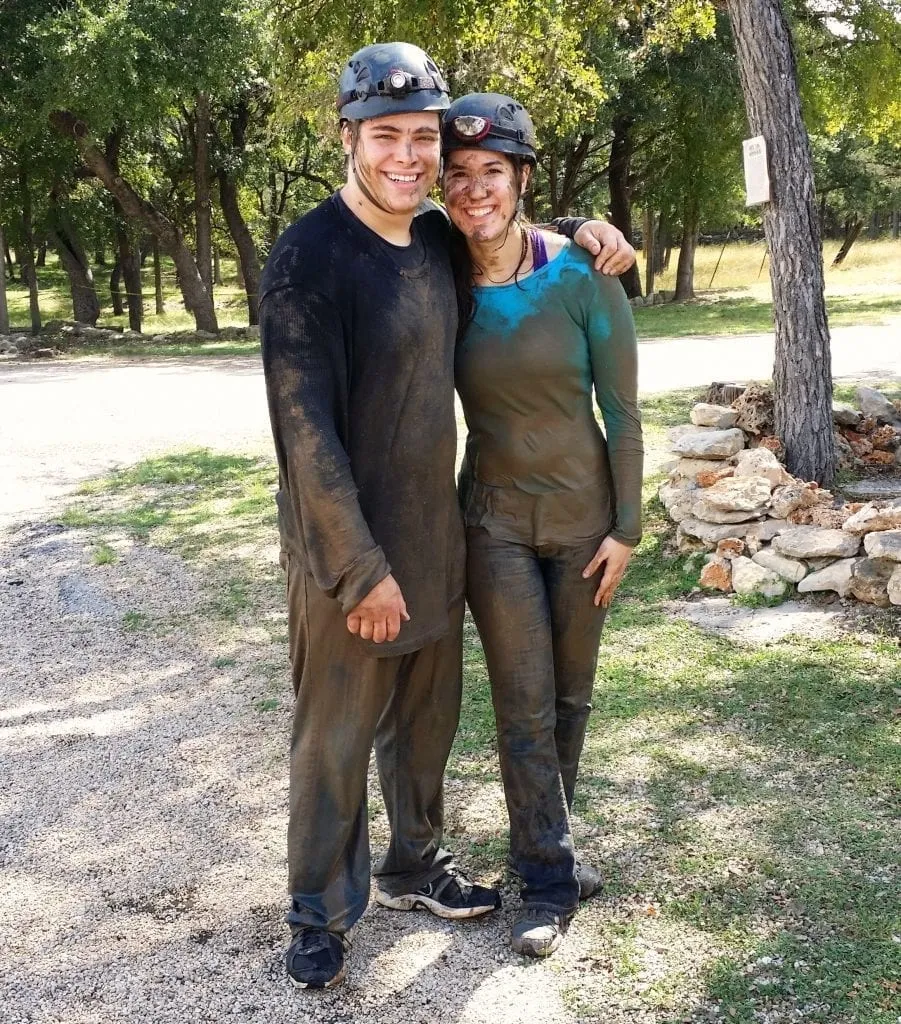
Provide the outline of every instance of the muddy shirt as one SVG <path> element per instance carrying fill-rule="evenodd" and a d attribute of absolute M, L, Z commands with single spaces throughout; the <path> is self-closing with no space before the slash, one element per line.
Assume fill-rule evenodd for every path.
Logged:
<path fill-rule="evenodd" d="M 642 434 L 637 404 L 637 347 L 631 309 L 620 282 L 593 272 L 591 256 L 569 244 L 550 262 L 516 284 L 475 288 L 475 313 L 456 355 L 456 381 L 469 430 L 461 481 L 461 497 L 466 525 L 483 527 L 496 538 L 533 545 L 576 543 L 609 533 L 624 544 L 636 545 L 641 535 Z M 606 439 L 593 412 L 592 388 L 603 416 Z"/>
<path fill-rule="evenodd" d="M 453 391 L 453 361 L 457 313 L 448 249 L 448 222 L 441 212 L 425 213 L 414 220 L 410 247 L 393 246 L 364 225 L 336 194 L 284 231 L 267 262 L 261 285 L 260 320 L 265 377 L 280 478 L 277 498 L 282 546 L 289 556 L 299 558 L 322 592 L 337 600 L 346 614 L 391 571 L 401 589 L 412 621 L 403 624 L 397 640 L 377 645 L 360 640 L 374 655 L 387 657 L 419 649 L 449 631 L 448 608 L 463 590 L 464 548 L 454 477 L 456 432 Z"/>

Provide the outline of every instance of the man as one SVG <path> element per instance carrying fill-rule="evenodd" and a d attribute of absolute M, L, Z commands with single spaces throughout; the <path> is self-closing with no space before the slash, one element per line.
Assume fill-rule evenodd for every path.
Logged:
<path fill-rule="evenodd" d="M 374 743 L 392 839 L 375 872 L 378 903 L 398 910 L 425 909 L 450 920 L 478 916 L 499 906 L 498 891 L 469 883 L 443 848 L 442 778 L 460 713 L 464 538 L 454 486 L 456 431 L 453 394 L 453 360 L 457 318 L 446 218 L 437 209 L 414 217 L 437 179 L 440 154 L 439 117 L 449 104 L 447 87 L 435 63 L 415 45 L 394 43 L 363 48 L 350 59 L 342 74 L 338 104 L 348 165 L 345 187 L 286 230 L 271 253 L 261 284 L 262 347 L 269 405 L 280 475 L 279 524 L 288 579 L 289 639 L 296 700 L 291 746 L 288 852 L 292 940 L 287 953 L 287 974 L 298 986 L 332 987 L 343 979 L 347 935 L 368 902 L 370 870 L 365 776 Z M 612 269 L 631 263 L 631 249 L 617 254 L 614 240 Z"/>

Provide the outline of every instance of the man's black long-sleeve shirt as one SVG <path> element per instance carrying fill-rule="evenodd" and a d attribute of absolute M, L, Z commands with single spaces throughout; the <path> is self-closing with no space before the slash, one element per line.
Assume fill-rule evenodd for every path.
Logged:
<path fill-rule="evenodd" d="M 345 614 L 391 571 L 401 588 L 410 617 L 395 641 L 377 645 L 361 640 L 378 657 L 418 650 L 448 632 L 447 608 L 463 591 L 464 541 L 454 482 L 456 439 L 453 385 L 457 309 L 448 250 L 448 222 L 440 211 L 425 213 L 414 220 L 410 247 L 395 247 L 365 226 L 336 194 L 284 231 L 276 244 L 262 277 L 260 309 L 263 362 L 280 478 L 278 501 L 281 543 L 290 556 L 300 559 L 320 590 L 339 601 Z"/>

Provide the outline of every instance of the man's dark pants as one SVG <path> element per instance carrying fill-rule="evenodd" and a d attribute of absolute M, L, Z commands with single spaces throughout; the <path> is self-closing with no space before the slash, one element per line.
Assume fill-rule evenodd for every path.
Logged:
<path fill-rule="evenodd" d="M 349 630 L 338 602 L 323 595 L 297 558 L 288 560 L 288 619 L 292 674 L 296 697 L 291 745 L 288 862 L 292 906 L 287 918 L 293 932 L 308 925 L 339 933 L 347 932 L 366 909 L 371 884 L 367 805 L 367 772 L 373 743 L 391 831 L 389 848 L 374 872 L 380 886 L 393 895 L 412 892 L 441 875 L 453 860 L 441 846 L 443 830 L 443 775 L 459 719 L 461 695 L 463 600 L 456 602 L 449 614 L 451 628 L 445 637 L 410 654 L 375 658 Z"/>
<path fill-rule="evenodd" d="M 522 900 L 567 914 L 578 908 L 579 894 L 569 816 L 589 712 L 605 610 L 593 606 L 599 576 L 584 581 L 581 573 L 596 551 L 602 537 L 575 545 L 531 546 L 494 538 L 484 528 L 468 528 L 467 533 L 467 598 L 483 642 L 497 723 L 499 758 L 510 822 L 510 864 L 523 881 Z"/>

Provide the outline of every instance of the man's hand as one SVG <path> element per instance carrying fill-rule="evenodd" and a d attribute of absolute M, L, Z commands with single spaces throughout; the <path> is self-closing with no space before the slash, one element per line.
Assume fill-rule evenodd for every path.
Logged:
<path fill-rule="evenodd" d="M 619 275 L 626 271 L 635 263 L 636 255 L 634 248 L 627 242 L 623 234 L 613 225 L 597 220 L 590 220 L 579 227 L 574 236 L 574 241 L 596 257 L 594 264 L 596 270 L 608 276 Z"/>
<path fill-rule="evenodd" d="M 616 590 L 624 575 L 633 550 L 632 548 L 608 536 L 601 543 L 593 558 L 583 572 L 583 578 L 588 578 L 596 573 L 603 564 L 604 569 L 599 586 L 594 598 L 595 606 L 609 607 Z"/>
<path fill-rule="evenodd" d="M 367 594 L 365 598 L 347 614 L 347 630 L 365 640 L 372 640 L 375 644 L 395 640 L 399 634 L 402 622 L 410 621 L 402 593 L 393 576 L 389 574 Z"/>

